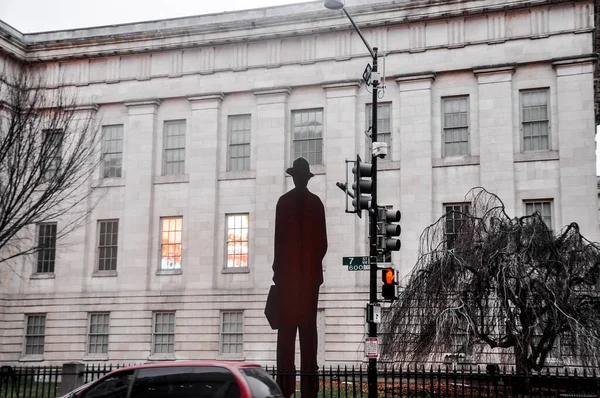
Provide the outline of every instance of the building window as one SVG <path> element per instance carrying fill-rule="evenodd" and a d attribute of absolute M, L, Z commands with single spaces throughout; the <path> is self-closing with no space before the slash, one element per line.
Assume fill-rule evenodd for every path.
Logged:
<path fill-rule="evenodd" d="M 182 253 L 182 217 L 166 217 L 161 219 L 161 254 L 160 269 L 164 270 L 181 269 Z"/>
<path fill-rule="evenodd" d="M 44 351 L 45 331 L 46 315 L 28 315 L 27 318 L 26 334 L 25 339 L 25 355 L 43 355 Z"/>
<path fill-rule="evenodd" d="M 118 240 L 118 227 L 119 223 L 118 220 L 98 220 L 98 248 L 97 271 L 112 271 L 116 270 L 117 264 Z"/>
<path fill-rule="evenodd" d="M 175 327 L 175 312 L 158 312 L 154 314 L 153 343 L 153 354 L 174 354 Z"/>
<path fill-rule="evenodd" d="M 468 116 L 468 97 L 464 97 L 442 98 L 443 117 L 442 121 L 443 127 L 443 157 L 460 156 L 465 156 L 469 155 L 469 139 Z"/>
<path fill-rule="evenodd" d="M 41 153 L 42 163 L 41 170 L 43 173 L 43 177 L 44 181 L 49 181 L 56 175 L 59 170 L 62 159 L 62 154 L 63 132 L 60 130 L 44 130 L 44 142 L 42 146 L 42 155 Z"/>
<path fill-rule="evenodd" d="M 229 116 L 229 139 L 228 158 L 227 171 L 244 171 L 250 169 L 250 153 L 251 149 L 250 145 L 251 135 L 251 119 L 250 115 L 241 115 L 237 116 Z"/>
<path fill-rule="evenodd" d="M 122 175 L 122 163 L 123 141 L 123 125 L 102 126 L 102 178 L 120 178 Z"/>
<path fill-rule="evenodd" d="M 109 321 L 109 313 L 95 313 L 91 315 L 90 313 L 88 335 L 88 354 L 108 354 Z"/>
<path fill-rule="evenodd" d="M 184 174 L 185 170 L 185 136 L 186 124 L 185 120 L 181 120 L 177 121 L 164 121 L 164 142 L 163 165 L 163 175 Z"/>
<path fill-rule="evenodd" d="M 57 230 L 57 223 L 40 223 L 38 226 L 38 241 L 37 264 L 37 273 L 54 273 L 56 252 Z"/>
<path fill-rule="evenodd" d="M 292 115 L 293 151 L 293 160 L 301 157 L 305 158 L 310 165 L 319 165 L 323 164 L 323 113 L 322 109 L 307 110 L 294 111 Z"/>
<path fill-rule="evenodd" d="M 525 204 L 525 211 L 526 215 L 531 215 L 538 211 L 542 219 L 548 228 L 552 229 L 552 201 L 526 201 Z"/>
<path fill-rule="evenodd" d="M 456 240 L 460 233 L 464 222 L 466 220 L 469 213 L 469 203 L 461 203 L 459 204 L 449 204 L 445 205 L 445 231 L 446 245 L 448 249 L 453 248 Z"/>
<path fill-rule="evenodd" d="M 521 91 L 522 117 L 523 147 L 524 151 L 549 150 L 549 129 L 548 106 L 548 89 L 541 90 Z"/>
<path fill-rule="evenodd" d="M 221 319 L 221 355 L 239 355 L 243 354 L 243 321 L 244 315 L 243 311 L 223 311 Z"/>
<path fill-rule="evenodd" d="M 392 153 L 391 130 L 391 104 L 378 104 L 377 109 L 377 142 L 385 142 L 388 146 L 388 155 L 382 160 L 391 160 Z M 372 126 L 372 115 L 373 109 L 371 103 L 366 106 L 366 128 L 369 130 Z M 371 151 L 367 155 L 367 159 L 371 159 Z M 373 133 L 371 129 L 369 133 Z M 370 141 L 368 146 L 366 147 L 370 147 Z"/>
<path fill-rule="evenodd" d="M 249 233 L 249 215 L 247 214 L 226 215 L 227 229 L 227 268 L 244 268 L 248 267 L 248 255 Z"/>

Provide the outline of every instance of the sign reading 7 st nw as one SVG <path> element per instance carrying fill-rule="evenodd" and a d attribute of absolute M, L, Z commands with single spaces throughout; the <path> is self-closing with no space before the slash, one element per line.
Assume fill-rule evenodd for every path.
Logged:
<path fill-rule="evenodd" d="M 357 265 L 368 266 L 369 264 L 369 257 L 367 256 L 361 256 L 357 257 L 343 257 L 343 265 L 348 266 L 359 266 Z"/>

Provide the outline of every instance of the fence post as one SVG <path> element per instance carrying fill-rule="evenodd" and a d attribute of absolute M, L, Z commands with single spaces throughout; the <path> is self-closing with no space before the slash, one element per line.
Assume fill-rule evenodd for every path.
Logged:
<path fill-rule="evenodd" d="M 70 362 L 62 365 L 62 375 L 60 389 L 60 395 L 66 395 L 71 391 L 84 384 L 84 378 L 85 364 L 81 362 Z"/>

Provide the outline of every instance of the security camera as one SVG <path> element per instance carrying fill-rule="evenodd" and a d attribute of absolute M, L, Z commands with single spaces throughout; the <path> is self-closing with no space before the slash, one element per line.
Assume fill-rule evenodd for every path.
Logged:
<path fill-rule="evenodd" d="M 373 156 L 377 156 L 381 159 L 385 158 L 388 152 L 388 144 L 384 142 L 373 142 L 372 147 L 372 152 Z"/>

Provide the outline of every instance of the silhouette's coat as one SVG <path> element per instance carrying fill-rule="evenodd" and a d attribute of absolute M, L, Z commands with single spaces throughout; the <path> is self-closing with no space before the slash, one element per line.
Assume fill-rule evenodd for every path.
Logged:
<path fill-rule="evenodd" d="M 280 197 L 276 209 L 274 256 L 273 267 L 279 314 L 277 318 L 278 335 L 277 348 L 277 366 L 280 374 L 278 381 L 286 398 L 292 395 L 295 388 L 294 375 L 284 375 L 295 371 L 294 357 L 296 334 L 299 330 L 302 375 L 301 392 L 303 398 L 317 397 L 318 385 L 317 347 L 318 343 L 316 318 L 319 288 L 323 281 L 322 261 L 327 249 L 327 239 L 324 206 L 319 198 L 307 189 L 308 180 L 314 175 L 310 172 L 308 162 L 301 157 L 294 161 L 293 168 L 286 170 L 294 179 L 295 188 Z"/>

